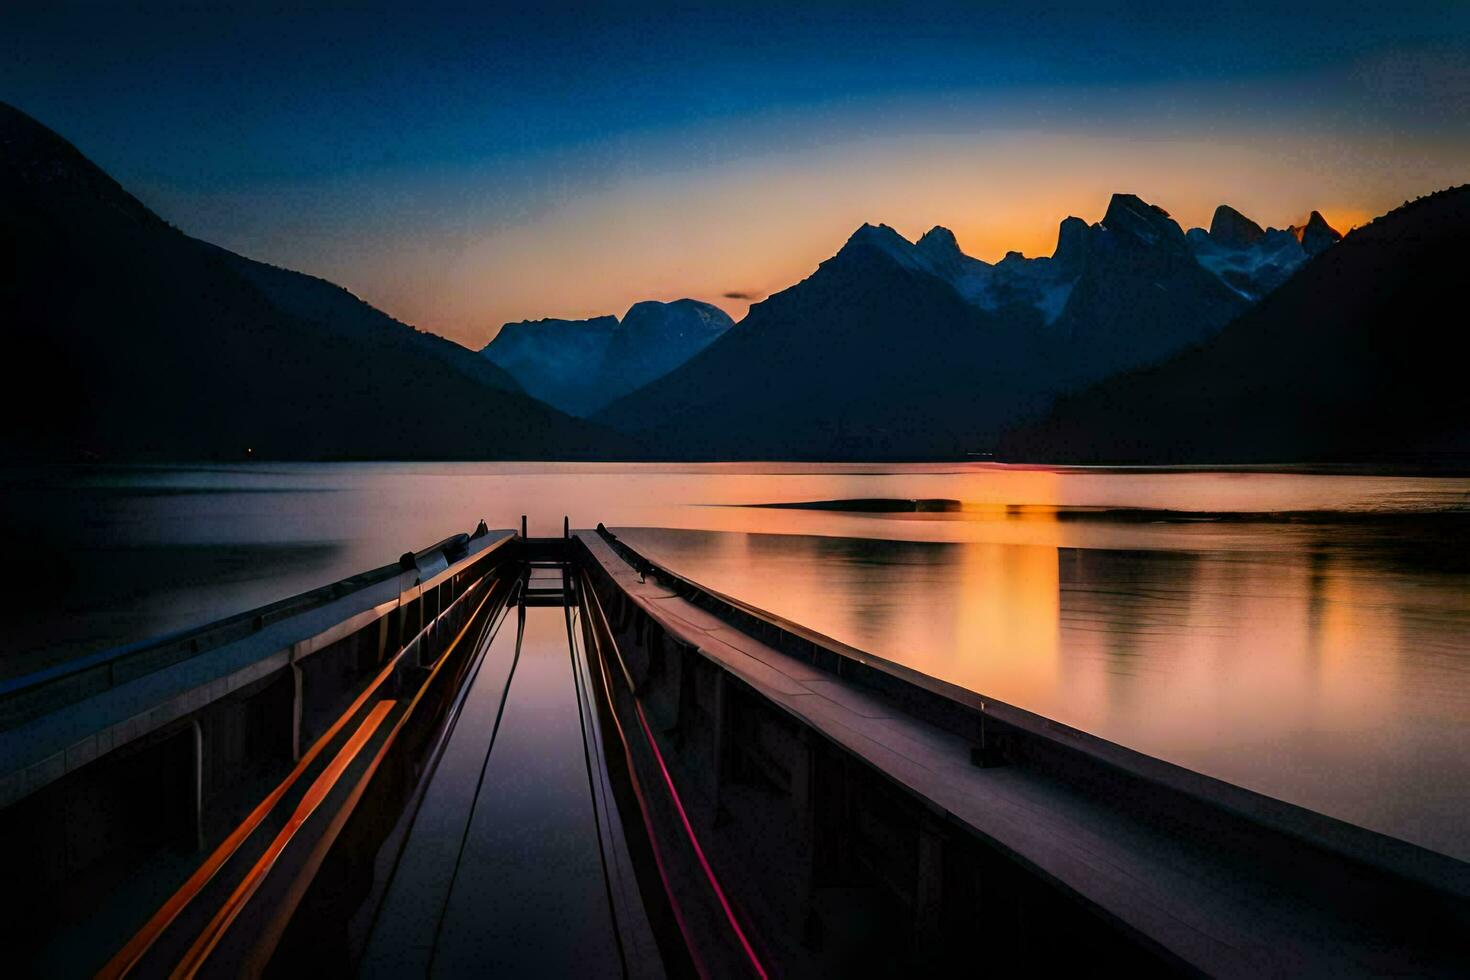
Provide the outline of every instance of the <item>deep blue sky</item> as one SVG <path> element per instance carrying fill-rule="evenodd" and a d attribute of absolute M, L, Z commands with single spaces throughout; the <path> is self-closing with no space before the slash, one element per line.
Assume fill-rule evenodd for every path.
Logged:
<path fill-rule="evenodd" d="M 1262 172 L 1240 173 L 1242 188 L 1206 187 L 1200 201 L 1234 195 L 1285 210 L 1314 206 L 1269 172 L 1271 141 L 1297 136 L 1321 145 L 1321 153 L 1296 148 L 1313 166 L 1341 165 L 1366 175 L 1323 187 L 1322 203 L 1343 213 L 1373 210 L 1413 189 L 1384 185 L 1411 163 L 1406 179 L 1437 180 L 1467 163 L 1465 133 L 1470 128 L 1470 3 L 1240 5 L 1172 3 L 1142 13 L 1137 5 L 932 4 L 855 11 L 852 6 L 560 7 L 407 13 L 363 8 L 276 15 L 243 10 L 98 9 L 12 3 L 0 14 L 0 94 L 78 144 L 80 148 L 183 229 L 279 263 L 328 274 L 400 315 L 468 341 L 480 339 L 504 317 L 612 311 L 640 292 L 680 293 L 689 270 L 658 244 L 680 234 L 679 210 L 711 235 L 709 223 L 729 222 L 721 241 L 766 227 L 742 224 L 718 209 L 690 214 L 686 203 L 661 220 L 656 183 L 675 184 L 670 201 L 754 194 L 742 207 L 790 212 L 809 191 L 769 197 L 771 187 L 802 188 L 831 171 L 836 147 L 852 199 L 819 201 L 808 222 L 809 248 L 774 248 L 792 264 L 765 276 L 738 256 L 774 250 L 770 242 L 743 241 L 719 260 L 736 278 L 762 291 L 804 273 L 795 265 L 841 241 L 849 211 L 892 222 L 928 220 L 936 206 L 884 189 L 913 179 L 942 184 L 956 154 L 999 167 L 997 176 L 1026 170 L 1026 154 L 1074 160 L 1078 178 L 1090 173 L 1134 173 L 1108 140 L 1220 141 L 1223 154 L 1261 160 Z M 584 234 L 611 252 L 646 254 L 647 277 L 620 266 L 588 270 L 598 287 L 580 291 L 573 267 L 590 261 L 565 243 Z M 977 252 L 995 251 L 976 188 L 958 181 L 949 220 Z M 544 289 L 528 289 L 526 268 L 508 268 L 498 236 L 518 236 L 544 273 Z M 1049 235 L 1063 209 L 1092 206 L 1094 190 L 1057 189 L 1057 212 L 1021 237 L 1029 244 Z M 1156 183 L 1167 183 L 1189 153 L 1162 165 Z M 1176 212 L 1204 206 L 1177 189 Z M 1284 223 L 1292 214 L 1258 215 L 1264 223 Z"/>

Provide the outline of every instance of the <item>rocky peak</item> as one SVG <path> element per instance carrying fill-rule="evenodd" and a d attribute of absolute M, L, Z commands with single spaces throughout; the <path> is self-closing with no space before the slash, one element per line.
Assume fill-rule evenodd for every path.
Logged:
<path fill-rule="evenodd" d="M 582 320 L 549 318 L 506 323 L 481 352 L 493 362 L 515 374 L 515 369 L 524 362 L 541 360 L 560 361 L 573 357 L 600 358 L 619 326 L 616 316 L 605 315 Z"/>
<path fill-rule="evenodd" d="M 538 334 L 545 335 L 556 334 L 611 333 L 618 328 L 618 318 L 613 315 L 603 315 L 580 320 L 549 318 L 511 322 L 503 325 L 501 333 L 516 335 Z"/>
<path fill-rule="evenodd" d="M 906 252 L 912 247 L 911 243 L 890 226 L 881 223 L 876 225 L 864 222 L 849 238 L 845 247 L 861 246 L 865 245 L 887 250 L 895 250 Z"/>
<path fill-rule="evenodd" d="M 963 254 L 952 231 L 942 226 L 936 225 L 920 237 L 915 247 L 927 256 L 934 257 L 946 257 L 952 255 Z"/>
<path fill-rule="evenodd" d="M 1083 219 L 1070 215 L 1060 223 L 1057 245 L 1052 257 L 1053 264 L 1060 273 L 1070 275 L 1080 272 L 1091 252 L 1092 236 L 1092 227 Z"/>
<path fill-rule="evenodd" d="M 1251 247 L 1265 235 L 1264 228 L 1229 205 L 1220 204 L 1214 212 L 1209 229 L 1209 236 L 1217 244 L 1225 248 L 1240 249 Z"/>
<path fill-rule="evenodd" d="M 686 298 L 669 302 L 643 301 L 634 304 L 624 315 L 619 333 L 620 338 L 630 339 L 643 331 L 662 330 L 682 336 L 693 333 L 721 334 L 734 323 L 723 310 L 710 304 Z"/>
<path fill-rule="evenodd" d="M 1301 226 L 1293 226 L 1289 229 L 1309 255 L 1315 255 L 1341 240 L 1342 234 L 1329 225 L 1319 211 L 1313 209 L 1307 222 Z"/>
<path fill-rule="evenodd" d="M 941 277 L 956 283 L 964 277 L 982 274 L 988 268 L 988 264 L 965 254 L 960 248 L 954 234 L 948 229 L 941 226 L 935 226 L 923 235 L 913 247 L 914 254 L 933 272 Z"/>
<path fill-rule="evenodd" d="M 862 256 L 880 255 L 894 262 L 904 269 L 933 273 L 932 263 L 917 251 L 916 246 L 887 224 L 876 225 L 864 223 L 829 262 L 837 261 L 840 265 L 847 262 L 858 261 Z"/>
<path fill-rule="evenodd" d="M 1147 203 L 1135 195 L 1118 193 L 1113 195 L 1101 225 L 1120 240 L 1146 245 L 1171 244 L 1179 248 L 1185 248 L 1184 232 L 1163 208 Z"/>

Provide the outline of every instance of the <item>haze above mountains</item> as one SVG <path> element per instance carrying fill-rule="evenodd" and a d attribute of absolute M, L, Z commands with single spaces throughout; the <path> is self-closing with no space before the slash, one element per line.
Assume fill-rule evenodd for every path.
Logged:
<path fill-rule="evenodd" d="M 886 226 L 864 225 L 808 278 L 756 304 L 737 326 L 718 308 L 692 300 L 637 303 L 622 317 L 508 323 L 480 355 L 394 320 L 326 281 L 253 261 L 184 235 L 152 213 L 57 135 L 0 103 L 0 203 L 17 261 L 0 299 L 11 327 L 5 455 L 67 459 L 374 458 L 924 459 L 987 456 L 1060 462 L 1210 462 L 1363 460 L 1466 451 L 1461 338 L 1442 312 L 1458 301 L 1451 272 L 1469 255 L 1470 209 L 1464 187 L 1428 197 L 1341 238 L 1316 212 L 1300 227 L 1268 230 L 1223 204 L 1207 229 L 1182 230 L 1165 211 L 1131 194 L 1115 194 L 1100 221 L 1063 220 L 1052 256 L 984 262 L 963 254 L 952 233 L 938 226 L 911 243 Z M 57 393 L 42 409 L 34 391 Z"/>

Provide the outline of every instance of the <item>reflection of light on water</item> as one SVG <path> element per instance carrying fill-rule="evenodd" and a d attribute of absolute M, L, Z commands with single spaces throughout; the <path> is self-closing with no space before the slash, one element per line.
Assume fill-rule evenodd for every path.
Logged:
<path fill-rule="evenodd" d="M 948 654 L 958 661 L 952 669 L 956 681 L 977 690 L 996 692 L 1000 682 L 1017 702 L 1033 703 L 1046 697 L 1057 685 L 1059 596 L 1056 548 L 986 544 L 958 549 L 958 600 L 953 603 L 957 628 Z"/>
<path fill-rule="evenodd" d="M 246 609 L 379 564 L 485 519 L 491 527 L 515 527 L 526 513 L 532 533 L 559 534 L 564 513 L 576 525 L 649 526 L 627 534 L 654 547 L 692 577 L 865 649 L 1186 765 L 1452 851 L 1470 851 L 1470 565 L 1454 542 L 1372 524 L 1158 522 L 1058 515 L 1077 507 L 1286 511 L 1465 506 L 1470 480 L 1251 472 L 1054 470 L 970 464 L 881 465 L 307 464 L 252 464 L 236 466 L 110 468 L 44 473 L 15 482 L 9 500 L 44 539 L 33 546 L 74 562 L 90 603 L 13 623 L 11 665 L 53 655 L 32 645 L 67 640 L 63 656 L 137 639 Z M 961 513 L 875 514 L 769 509 L 726 505 L 867 498 L 961 500 Z M 250 555 L 288 553 L 293 559 L 248 567 L 187 559 L 201 549 Z M 114 574 L 117 554 L 128 555 L 126 582 Z M 181 590 L 178 568 L 200 569 Z"/>
<path fill-rule="evenodd" d="M 1453 853 L 1470 856 L 1466 803 L 1470 805 L 1470 677 L 1424 651 L 1470 643 L 1465 578 L 1382 569 L 1361 530 L 1350 526 L 1282 529 L 1271 525 L 1235 525 L 1223 550 L 1214 528 L 1185 524 L 1170 550 L 1093 548 L 989 541 L 928 543 L 812 536 L 627 529 L 624 537 L 688 576 L 875 654 L 1218 777 Z M 1113 528 L 1120 540 L 1149 528 Z M 1459 697 L 1443 698 L 1445 687 L 1458 688 Z"/>

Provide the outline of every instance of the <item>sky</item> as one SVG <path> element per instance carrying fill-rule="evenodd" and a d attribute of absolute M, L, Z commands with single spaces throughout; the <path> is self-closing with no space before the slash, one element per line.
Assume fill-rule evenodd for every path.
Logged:
<path fill-rule="evenodd" d="M 1470 180 L 1470 2 L 1070 4 L 617 5 L 392 9 L 359 5 L 282 13 L 221 5 L 81 7 L 23 1 L 0 10 L 0 96 L 62 134 L 161 215 L 187 232 L 254 258 L 328 278 L 411 324 L 479 348 L 508 320 L 621 314 L 637 300 L 696 297 L 742 317 L 750 303 L 806 277 L 864 221 L 890 224 L 911 239 L 942 223 L 978 258 L 1050 254 L 1064 216 L 1099 220 L 1113 191 L 1132 192 L 1169 210 L 1183 226 L 1206 225 L 1216 204 L 1229 203 L 1265 225 L 1297 224 L 1315 207 L 1343 230 L 1426 192 Z"/>

